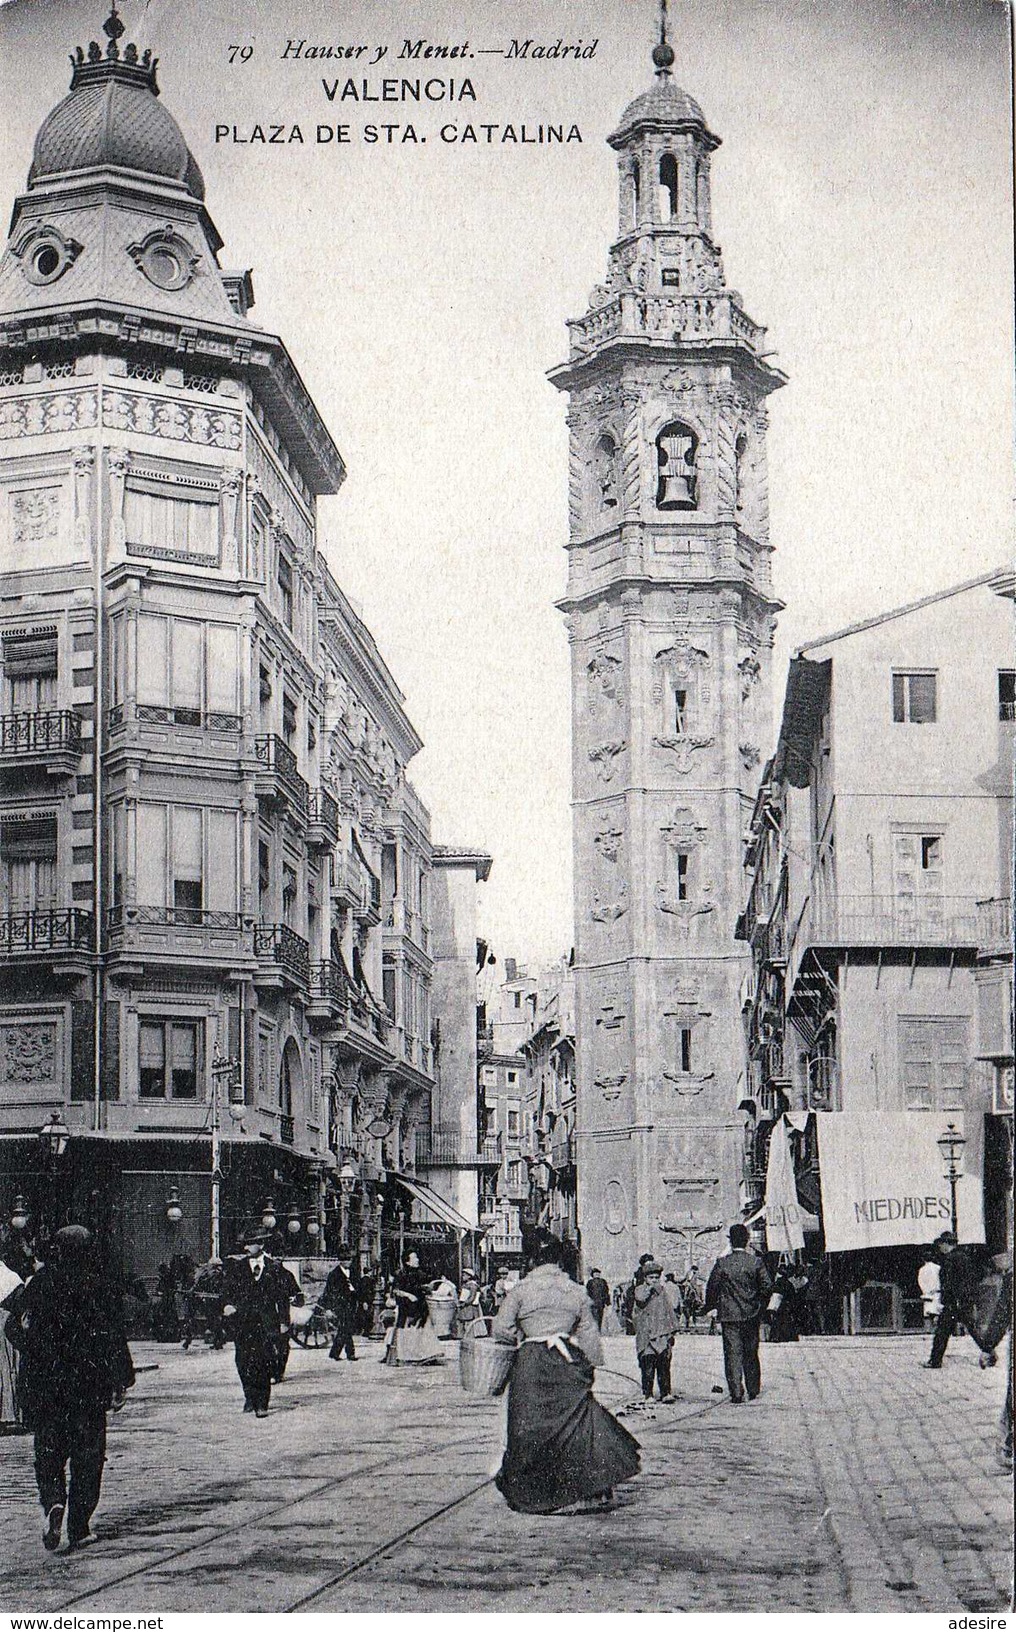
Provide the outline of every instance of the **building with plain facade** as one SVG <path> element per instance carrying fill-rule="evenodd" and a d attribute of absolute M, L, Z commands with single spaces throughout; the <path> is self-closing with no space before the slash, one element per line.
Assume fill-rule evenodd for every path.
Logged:
<path fill-rule="evenodd" d="M 766 334 L 727 282 L 711 219 L 710 172 L 718 142 L 701 109 L 670 77 L 674 52 L 664 43 L 655 51 L 656 83 L 627 107 L 609 141 L 618 156 L 619 220 L 605 281 L 591 292 L 588 312 L 570 323 L 570 357 L 550 378 L 570 399 L 568 587 L 563 603 L 572 656 L 576 1090 L 580 1225 L 584 1256 L 616 1283 L 648 1249 L 666 1261 L 674 1237 L 688 1240 L 737 1216 L 741 1153 L 739 992 L 746 959 L 734 936 L 742 875 L 742 844 L 769 727 L 770 665 L 776 602 L 771 587 L 766 462 L 767 398 L 785 379 L 769 360 Z"/>
<path fill-rule="evenodd" d="M 352 1239 L 370 1264 L 417 1216 L 396 1174 L 413 1176 L 417 1129 L 429 1126 L 434 1073 L 429 887 L 434 859 L 429 816 L 405 776 L 420 741 L 370 633 L 340 591 L 318 542 L 316 500 L 339 489 L 344 463 L 280 338 L 253 325 L 250 273 L 224 271 L 200 173 L 177 124 L 158 99 L 155 62 L 128 43 L 114 11 L 103 44 L 76 51 L 70 92 L 43 122 L 0 266 L 0 547 L 4 568 L 0 790 L 0 1105 L 6 1209 L 20 1193 L 37 1222 L 75 1215 L 106 1234 L 130 1269 L 149 1273 L 161 1259 L 227 1249 L 252 1216 L 274 1217 L 294 1254 Z M 66 1119 L 71 1141 L 56 1173 L 44 1174 L 35 1130 L 54 1112 Z"/>
<path fill-rule="evenodd" d="M 969 1174 L 959 1185 L 959 1214 L 983 1182 L 985 1237 L 995 1253 L 1011 1245 L 1013 736 L 1014 702 L 1012 574 L 997 572 L 889 612 L 802 647 L 791 663 L 776 755 L 766 771 L 751 823 L 748 851 L 749 892 L 739 931 L 752 947 L 753 967 L 743 991 L 750 1079 L 744 1196 L 746 1211 L 757 1212 L 764 1190 L 767 1144 L 774 1121 L 783 1111 L 953 1113 L 966 1131 Z M 919 1253 L 885 1249 L 874 1265 L 853 1252 L 832 1255 L 830 1311 L 852 1330 L 922 1323 L 913 1280 Z M 822 1186 L 836 1184 L 836 1175 L 819 1173 L 813 1117 L 797 1138 L 798 1189 L 801 1200 L 820 1213 Z M 823 1239 L 812 1236 L 807 1251 L 818 1254 Z"/>

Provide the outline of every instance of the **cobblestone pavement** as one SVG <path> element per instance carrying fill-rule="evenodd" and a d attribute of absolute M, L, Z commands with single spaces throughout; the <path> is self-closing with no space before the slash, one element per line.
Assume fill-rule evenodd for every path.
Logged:
<path fill-rule="evenodd" d="M 941 1373 L 920 1370 L 927 1341 L 908 1338 L 816 1340 L 763 1348 L 764 1389 L 759 1401 L 736 1409 L 711 1389 L 723 1380 L 718 1338 L 680 1336 L 674 1367 L 679 1404 L 626 1418 L 643 1447 L 643 1471 L 612 1515 L 542 1518 L 512 1514 L 489 1481 L 500 1459 L 504 1403 L 466 1397 L 458 1386 L 454 1344 L 444 1367 L 392 1371 L 378 1367 L 378 1347 L 362 1341 L 356 1366 L 296 1349 L 268 1420 L 244 1416 L 231 1354 L 136 1344 L 141 1374 L 122 1414 L 112 1419 L 97 1546 L 79 1554 L 44 1553 L 27 1436 L 0 1438 L 0 1471 L 6 1544 L 0 1557 L 0 1608 L 13 1611 L 352 1610 L 984 1610 L 1005 1607 L 1010 1596 L 1009 1482 L 995 1471 L 994 1450 L 1004 1368 L 981 1372 L 971 1343 L 955 1341 Z M 601 1369 L 597 1392 L 617 1410 L 637 1392 L 625 1379 Z M 635 1378 L 634 1342 L 608 1339 L 607 1367 Z"/>

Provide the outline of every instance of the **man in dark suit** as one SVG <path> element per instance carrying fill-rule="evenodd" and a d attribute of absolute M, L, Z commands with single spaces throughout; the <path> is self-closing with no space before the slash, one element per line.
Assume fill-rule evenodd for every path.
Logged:
<path fill-rule="evenodd" d="M 928 1369 L 941 1369 L 948 1343 L 958 1323 L 969 1324 L 975 1304 L 978 1286 L 990 1265 L 986 1248 L 976 1245 L 958 1245 L 956 1235 L 951 1231 L 944 1231 L 932 1242 L 931 1255 L 940 1266 L 941 1309 L 937 1319 L 929 1359 L 922 1364 Z"/>
<path fill-rule="evenodd" d="M 344 1251 L 327 1278 L 321 1300 L 322 1306 L 331 1310 L 336 1319 L 336 1331 L 329 1358 L 338 1362 L 344 1354 L 349 1361 L 357 1360 L 353 1336 L 358 1322 L 362 1299 L 361 1283 L 352 1274 L 352 1255 Z"/>
<path fill-rule="evenodd" d="M 261 1230 L 250 1230 L 245 1236 L 244 1255 L 229 1259 L 227 1266 L 223 1316 L 233 1319 L 235 1362 L 244 1391 L 244 1410 L 260 1418 L 267 1417 L 273 1377 L 277 1369 L 280 1337 L 287 1331 L 290 1323 L 289 1294 L 281 1266 L 265 1255 L 265 1237 Z"/>
<path fill-rule="evenodd" d="M 586 1290 L 592 1305 L 598 1329 L 602 1329 L 604 1313 L 610 1303 L 610 1288 L 601 1271 L 594 1267 L 589 1278 L 586 1283 Z"/>
<path fill-rule="evenodd" d="M 705 1311 L 716 1310 L 721 1326 L 725 1374 L 732 1403 L 743 1403 L 746 1392 L 749 1399 L 755 1399 L 761 1390 L 759 1351 L 759 1323 L 772 1289 L 772 1282 L 763 1261 L 748 1249 L 749 1233 L 745 1225 L 737 1224 L 729 1229 L 731 1251 L 717 1260 L 710 1274 L 704 1300 Z"/>
<path fill-rule="evenodd" d="M 95 1540 L 89 1525 L 99 1500 L 105 1453 L 107 1412 L 121 1409 L 125 1390 L 134 1383 L 134 1371 L 120 1316 L 120 1302 L 115 1289 L 100 1275 L 93 1253 L 92 1233 L 81 1225 L 68 1225 L 56 1231 L 44 1265 L 11 1300 L 6 1336 L 20 1352 L 19 1392 L 26 1425 L 35 1430 L 34 1459 L 40 1501 L 47 1519 L 42 1542 L 49 1552 L 58 1549 L 66 1509 L 68 1549 L 77 1549 Z"/>

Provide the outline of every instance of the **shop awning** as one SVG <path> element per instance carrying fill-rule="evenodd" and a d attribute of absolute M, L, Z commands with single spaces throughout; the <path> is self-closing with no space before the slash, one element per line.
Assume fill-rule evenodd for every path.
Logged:
<path fill-rule="evenodd" d="M 442 1222 L 459 1231 L 474 1232 L 477 1227 L 471 1223 L 435 1191 L 417 1179 L 411 1179 L 400 1174 L 395 1176 L 398 1182 L 424 1209 Z"/>

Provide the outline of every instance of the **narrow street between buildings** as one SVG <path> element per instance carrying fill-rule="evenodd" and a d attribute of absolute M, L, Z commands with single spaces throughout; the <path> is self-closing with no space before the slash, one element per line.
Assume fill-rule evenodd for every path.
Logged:
<path fill-rule="evenodd" d="M 138 1382 L 111 1428 L 96 1547 L 74 1554 L 43 1552 L 28 1435 L 0 1438 L 6 1545 L 0 1565 L 0 1608 L 16 1610 L 186 1611 L 889 1610 L 982 1611 L 1004 1607 L 1010 1594 L 1009 1481 L 996 1469 L 995 1446 L 1005 1373 L 979 1370 L 972 1343 L 956 1341 L 940 1373 L 921 1370 L 927 1341 L 913 1338 L 831 1338 L 763 1348 L 763 1394 L 740 1409 L 712 1390 L 723 1381 L 719 1338 L 679 1337 L 673 1367 L 678 1404 L 631 1411 L 624 1420 L 643 1446 L 643 1472 L 608 1515 L 536 1518 L 509 1511 L 491 1481 L 500 1459 L 505 1402 L 467 1397 L 459 1386 L 455 1344 L 444 1366 L 382 1370 L 377 1346 L 358 1340 L 359 1363 L 329 1363 L 326 1350 L 295 1350 L 267 1420 L 244 1415 L 231 1353 L 137 1344 Z M 610 1338 L 596 1391 L 617 1412 L 638 1394 L 632 1340 Z"/>

